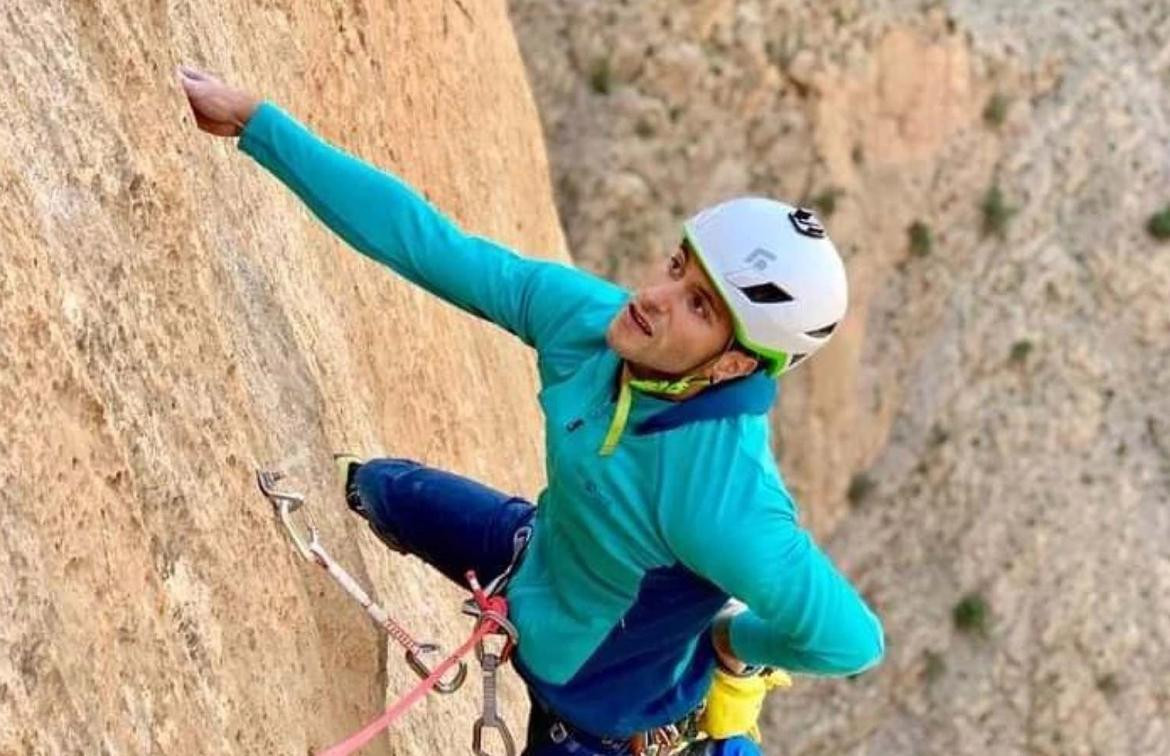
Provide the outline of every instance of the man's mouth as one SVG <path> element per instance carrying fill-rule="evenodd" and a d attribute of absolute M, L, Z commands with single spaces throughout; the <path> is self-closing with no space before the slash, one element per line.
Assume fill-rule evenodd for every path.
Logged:
<path fill-rule="evenodd" d="M 628 314 L 632 322 L 636 325 L 649 337 L 653 335 L 652 329 L 649 323 L 639 311 L 635 304 L 632 301 L 628 306 Z"/>

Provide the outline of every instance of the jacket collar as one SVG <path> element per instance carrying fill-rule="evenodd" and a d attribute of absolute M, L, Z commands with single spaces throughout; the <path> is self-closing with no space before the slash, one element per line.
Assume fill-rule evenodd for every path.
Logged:
<path fill-rule="evenodd" d="M 748 376 L 708 388 L 691 398 L 673 405 L 637 423 L 634 427 L 634 435 L 647 435 L 665 431 L 699 421 L 733 417 L 746 414 L 755 415 L 766 415 L 774 403 L 777 392 L 777 381 L 760 369 Z"/>

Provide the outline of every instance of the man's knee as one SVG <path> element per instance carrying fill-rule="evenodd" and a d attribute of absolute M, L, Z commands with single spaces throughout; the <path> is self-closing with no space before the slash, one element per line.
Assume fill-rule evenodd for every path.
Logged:
<path fill-rule="evenodd" d="M 354 488 L 367 511 L 383 509 L 385 505 L 402 494 L 403 477 L 422 468 L 421 464 L 412 460 L 396 458 L 381 458 L 368 461 L 359 466 L 353 476 Z"/>
<path fill-rule="evenodd" d="M 367 461 L 352 471 L 352 495 L 347 489 L 347 501 L 353 510 L 367 520 L 372 531 L 391 549 L 404 553 L 408 552 L 404 545 L 396 525 L 395 501 L 404 475 L 419 469 L 423 466 L 413 460 L 394 458 L 384 458 Z"/>

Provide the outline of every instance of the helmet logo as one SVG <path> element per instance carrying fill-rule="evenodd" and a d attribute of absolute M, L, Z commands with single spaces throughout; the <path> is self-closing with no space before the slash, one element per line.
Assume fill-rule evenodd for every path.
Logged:
<path fill-rule="evenodd" d="M 821 239 L 825 237 L 826 233 L 824 228 L 816 217 L 811 211 L 804 208 L 800 208 L 789 213 L 789 218 L 797 232 L 802 235 L 817 239 Z"/>
<path fill-rule="evenodd" d="M 756 248 L 744 258 L 744 263 L 758 271 L 765 270 L 769 262 L 775 261 L 776 256 L 768 250 L 761 248 Z"/>

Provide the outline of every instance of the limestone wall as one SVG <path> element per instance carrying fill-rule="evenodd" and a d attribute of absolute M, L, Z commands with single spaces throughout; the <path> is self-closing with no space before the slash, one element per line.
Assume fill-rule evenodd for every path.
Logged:
<path fill-rule="evenodd" d="M 180 61 L 201 65 L 274 100 L 347 149 L 398 171 L 468 227 L 542 256 L 566 257 L 551 197 L 539 123 L 504 8 L 492 3 L 400 1 L 148 3 L 15 0 L 0 13 L 0 505 L 0 754 L 124 753 L 303 753 L 344 736 L 377 713 L 415 678 L 362 613 L 318 570 L 298 561 L 253 482 L 256 464 L 282 464 L 310 498 L 308 517 L 334 554 L 419 636 L 453 645 L 471 630 L 457 609 L 461 595 L 405 558 L 391 557 L 345 509 L 330 476 L 329 454 L 338 449 L 413 457 L 473 474 L 503 489 L 533 496 L 541 486 L 543 449 L 531 358 L 515 339 L 425 296 L 342 246 L 232 143 L 197 133 L 172 71 Z M 467 752 L 480 690 L 474 676 L 460 695 L 421 703 L 402 729 L 368 752 L 430 754 Z M 517 680 L 509 673 L 504 710 L 518 735 L 525 714 Z"/>

